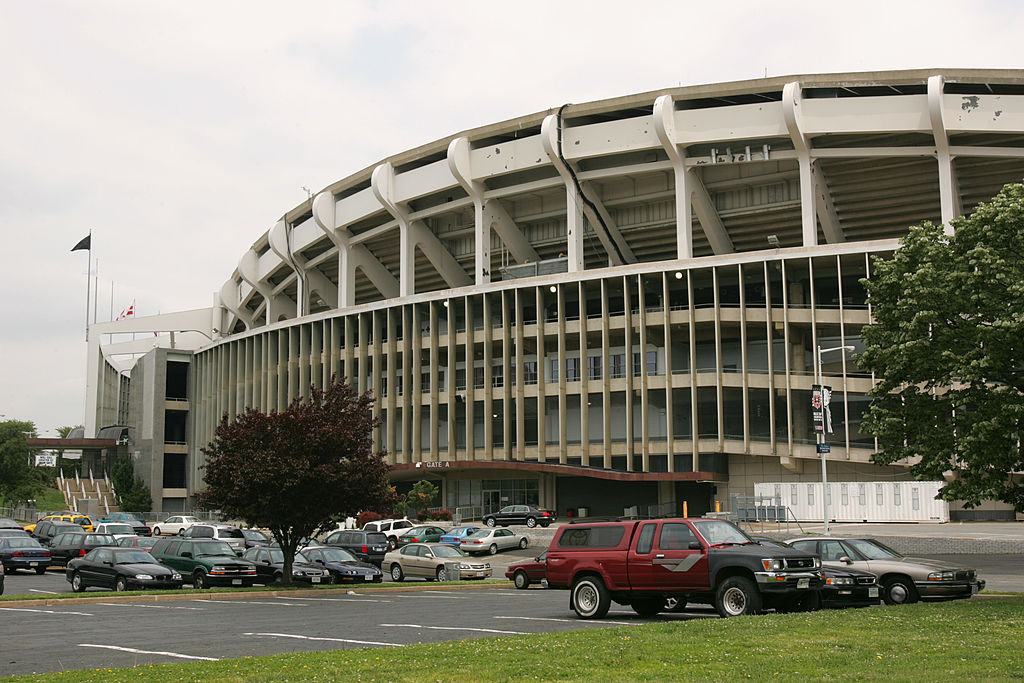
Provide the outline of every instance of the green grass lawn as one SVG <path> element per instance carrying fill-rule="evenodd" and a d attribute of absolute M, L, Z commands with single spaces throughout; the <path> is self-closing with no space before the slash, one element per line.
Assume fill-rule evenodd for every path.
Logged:
<path fill-rule="evenodd" d="M 323 681 L 327 680 L 392 681 L 676 681 L 775 680 L 910 681 L 1003 681 L 1024 679 L 1024 597 L 1013 596 L 905 606 L 723 619 L 674 620 L 631 627 L 591 628 L 570 633 L 491 638 L 395 648 L 343 650 L 227 660 L 211 663 L 186 663 L 11 678 L 12 681 Z"/>

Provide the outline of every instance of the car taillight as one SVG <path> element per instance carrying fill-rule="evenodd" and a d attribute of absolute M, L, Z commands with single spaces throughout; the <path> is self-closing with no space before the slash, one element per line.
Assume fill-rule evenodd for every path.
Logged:
<path fill-rule="evenodd" d="M 414 537 L 414 538 L 411 539 L 411 542 L 419 542 L 419 539 Z"/>
<path fill-rule="evenodd" d="M 20 551 L 16 551 L 18 552 L 14 552 L 12 556 L 15 557 L 24 557 L 24 553 Z"/>
<path fill-rule="evenodd" d="M 366 545 L 362 545 L 361 548 L 361 552 L 364 553 L 368 553 L 368 546 Z"/>
<path fill-rule="evenodd" d="M 79 555 L 80 557 L 86 555 L 87 551 L 84 549 L 80 549 L 79 551 Z"/>
<path fill-rule="evenodd" d="M 544 512 L 543 511 L 542 516 L 546 517 L 550 516 L 550 513 L 548 512 Z"/>

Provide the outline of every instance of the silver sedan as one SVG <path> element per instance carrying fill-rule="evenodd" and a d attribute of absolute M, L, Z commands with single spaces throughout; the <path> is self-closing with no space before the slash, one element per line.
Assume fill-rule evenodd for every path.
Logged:
<path fill-rule="evenodd" d="M 488 528 L 482 529 L 467 536 L 462 541 L 460 549 L 468 553 L 482 553 L 487 552 L 493 556 L 500 550 L 519 548 L 524 549 L 528 547 L 529 541 L 525 536 L 521 536 L 506 528 Z"/>

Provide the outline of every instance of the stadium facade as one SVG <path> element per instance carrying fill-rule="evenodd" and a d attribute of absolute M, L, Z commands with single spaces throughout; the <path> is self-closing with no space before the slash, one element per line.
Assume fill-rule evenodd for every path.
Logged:
<path fill-rule="evenodd" d="M 910 225 L 926 220 L 947 224 L 1024 175 L 1024 72 L 1004 70 L 924 70 L 783 77 L 665 90 L 561 107 L 461 133 L 409 150 L 340 180 L 289 211 L 247 249 L 208 308 L 93 325 L 89 337 L 86 434 L 114 424 L 133 427 L 129 452 L 163 510 L 189 509 L 201 482 L 202 452 L 223 413 L 280 408 L 337 375 L 378 396 L 376 443 L 387 451 L 394 481 L 436 480 L 447 508 L 527 503 L 593 514 L 622 514 L 624 509 L 705 512 L 734 493 L 750 495 L 757 482 L 817 482 L 822 477 L 810 417 L 817 347 L 834 349 L 822 357 L 823 383 L 833 387 L 829 480 L 873 484 L 910 479 L 906 466 L 878 467 L 869 461 L 878 444 L 859 429 L 873 379 L 841 347 L 861 348 L 860 329 L 872 320 L 861 279 L 871 276 L 872 258 L 891 254 Z M 1012 518 L 1012 512 L 995 505 L 983 515 Z"/>

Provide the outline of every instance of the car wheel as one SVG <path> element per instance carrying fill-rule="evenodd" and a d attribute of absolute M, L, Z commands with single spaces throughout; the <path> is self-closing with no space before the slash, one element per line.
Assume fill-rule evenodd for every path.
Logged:
<path fill-rule="evenodd" d="M 279 573 L 275 573 L 272 580 L 272 585 L 279 586 L 283 584 L 283 574 Z"/>
<path fill-rule="evenodd" d="M 496 544 L 491 544 L 489 547 L 488 551 L 490 555 L 494 555 L 497 554 L 498 550 Z"/>
<path fill-rule="evenodd" d="M 160 527 L 154 527 L 153 531 L 153 535 L 157 536 L 161 535 L 161 532 Z"/>
<path fill-rule="evenodd" d="M 207 582 L 205 573 L 201 570 L 198 570 L 194 573 L 192 583 L 194 588 L 201 590 L 209 588 Z"/>
<path fill-rule="evenodd" d="M 649 617 L 654 616 L 661 612 L 665 605 L 665 600 L 662 598 L 651 598 L 647 599 L 640 599 L 634 600 L 631 606 L 634 611 L 641 617 Z"/>
<path fill-rule="evenodd" d="M 71 578 L 71 586 L 73 591 L 77 593 L 84 592 L 86 588 L 79 573 L 75 572 Z"/>
<path fill-rule="evenodd" d="M 392 564 L 390 572 L 392 580 L 396 582 L 402 582 L 404 578 L 404 574 L 402 569 L 399 564 L 395 563 L 396 564 Z"/>
<path fill-rule="evenodd" d="M 488 519 L 484 521 L 487 526 L 492 528 L 496 526 L 496 520 L 493 518 L 488 518 Z"/>
<path fill-rule="evenodd" d="M 436 570 L 436 580 L 440 582 L 449 580 L 447 574 L 446 568 L 443 566 L 438 566 Z"/>
<path fill-rule="evenodd" d="M 909 604 L 916 603 L 919 598 L 918 594 L 911 580 L 906 577 L 898 576 L 887 579 L 884 583 L 883 598 L 885 603 L 889 605 Z"/>
<path fill-rule="evenodd" d="M 527 538 L 523 537 L 520 541 L 519 544 L 519 548 L 521 549 L 525 549 L 529 546 L 528 545 L 529 542 Z"/>
<path fill-rule="evenodd" d="M 543 523 L 541 524 L 543 528 L 547 528 L 550 526 L 550 522 L 546 522 L 548 523 Z"/>
<path fill-rule="evenodd" d="M 532 517 L 528 517 L 526 521 L 526 523 L 527 527 L 531 528 L 535 528 L 537 526 L 537 522 L 536 518 Z"/>
<path fill-rule="evenodd" d="M 687 605 L 686 600 L 675 597 L 669 597 L 664 600 L 664 604 L 661 611 L 672 612 L 684 612 Z"/>
<path fill-rule="evenodd" d="M 530 584 L 530 580 L 526 572 L 522 570 L 519 570 L 515 572 L 513 579 L 515 587 L 520 590 L 527 589 Z"/>
<path fill-rule="evenodd" d="M 124 592 L 128 590 L 127 580 L 123 577 L 119 577 L 115 583 L 115 591 L 120 592 Z"/>
<path fill-rule="evenodd" d="M 603 618 L 607 613 L 611 603 L 610 595 L 602 580 L 595 576 L 585 576 L 577 581 L 573 586 L 571 593 L 571 605 L 573 609 L 580 618 L 586 619 Z"/>
<path fill-rule="evenodd" d="M 715 608 L 721 617 L 731 617 L 743 615 L 758 614 L 761 610 L 761 596 L 753 582 L 749 579 L 741 576 L 735 576 L 727 579 L 720 584 L 715 595 Z"/>
<path fill-rule="evenodd" d="M 38 566 L 35 568 L 35 572 L 39 575 L 45 574 L 47 570 L 47 566 L 43 565 L 45 566 Z"/>
<path fill-rule="evenodd" d="M 394 550 L 396 547 L 396 540 L 392 537 L 388 537 L 388 540 L 389 550 Z"/>

